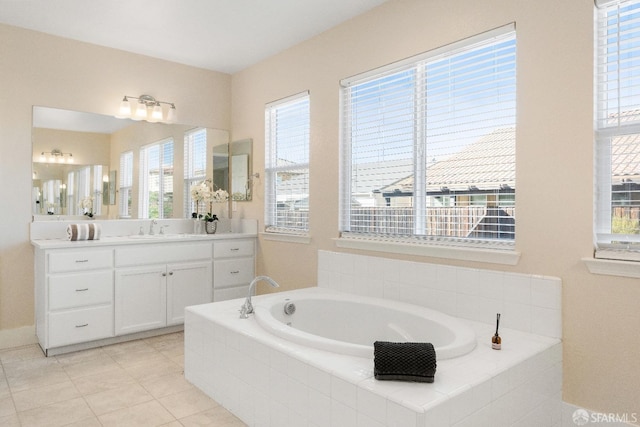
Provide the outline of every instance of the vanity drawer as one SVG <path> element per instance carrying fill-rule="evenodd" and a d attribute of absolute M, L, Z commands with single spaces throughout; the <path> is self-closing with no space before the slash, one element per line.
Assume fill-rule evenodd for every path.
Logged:
<path fill-rule="evenodd" d="M 115 263 L 116 267 L 134 266 L 145 264 L 163 264 L 177 262 L 212 259 L 212 245 L 209 241 L 201 243 L 188 243 L 184 244 L 180 243 L 136 245 L 121 247 L 115 249 Z"/>
<path fill-rule="evenodd" d="M 96 269 L 109 268 L 113 267 L 113 251 L 108 248 L 103 250 L 65 251 L 49 253 L 48 264 L 48 269 L 49 273 L 80 271 Z"/>
<path fill-rule="evenodd" d="M 254 258 L 241 258 L 239 259 L 218 260 L 214 261 L 214 289 L 240 285 L 249 284 L 254 278 Z"/>
<path fill-rule="evenodd" d="M 234 240 L 222 241 L 218 241 L 214 242 L 214 258 L 222 258 L 239 257 L 254 256 L 254 240 L 232 239 Z"/>
<path fill-rule="evenodd" d="M 94 305 L 111 303 L 113 300 L 113 274 L 111 270 L 105 270 L 92 272 L 50 275 L 48 281 L 49 310 L 56 310 Z"/>
<path fill-rule="evenodd" d="M 245 286 L 240 286 L 228 288 L 218 289 L 214 289 L 214 294 L 213 301 L 215 302 L 233 299 L 242 298 L 246 298 L 248 291 L 249 286 L 247 285 Z"/>
<path fill-rule="evenodd" d="M 113 336 L 113 305 L 107 305 L 98 307 L 88 308 L 55 313 L 49 314 L 49 347 L 54 347 L 95 340 Z"/>

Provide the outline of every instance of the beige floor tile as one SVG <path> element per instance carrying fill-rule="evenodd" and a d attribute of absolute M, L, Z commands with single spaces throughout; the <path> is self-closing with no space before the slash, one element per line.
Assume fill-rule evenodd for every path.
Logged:
<path fill-rule="evenodd" d="M 17 370 L 14 372 L 7 371 L 7 381 L 11 390 L 13 393 L 23 391 L 34 388 L 57 384 L 65 382 L 69 380 L 68 376 L 58 363 L 52 363 L 36 367 Z"/>
<path fill-rule="evenodd" d="M 12 415 L 8 416 L 0 416 L 0 426 L 7 427 L 21 427 L 21 425 L 18 417 L 16 413 Z"/>
<path fill-rule="evenodd" d="M 21 361 L 41 358 L 45 357 L 43 352 L 37 344 L 3 350 L 0 351 L 0 360 L 3 364 L 17 361 Z"/>
<path fill-rule="evenodd" d="M 83 419 L 73 423 L 65 425 L 65 427 L 102 427 L 102 425 L 98 419 L 97 417 L 93 416 L 93 417 L 85 419 Z"/>
<path fill-rule="evenodd" d="M 72 379 L 78 390 L 83 395 L 88 395 L 115 389 L 128 385 L 135 384 L 136 382 L 123 368 L 119 367 L 117 369 L 104 372 L 101 372 Z"/>
<path fill-rule="evenodd" d="M 5 378 L 3 377 L 1 378 L 0 379 L 0 399 L 10 396 L 10 390 L 7 382 Z"/>
<path fill-rule="evenodd" d="M 90 419 L 95 416 L 83 398 L 78 398 L 22 412 L 18 412 L 18 416 L 23 426 L 36 427 L 51 427 L 64 426 L 86 419 Z"/>
<path fill-rule="evenodd" d="M 221 406 L 217 406 L 213 408 L 187 417 L 179 419 L 180 423 L 185 427 L 238 427 L 245 426 L 247 425 L 231 413 Z"/>
<path fill-rule="evenodd" d="M 145 381 L 154 379 L 171 373 L 182 372 L 183 368 L 176 363 L 162 356 L 159 358 L 154 358 L 144 362 L 129 366 L 125 366 L 125 370 L 135 379 L 139 381 Z"/>
<path fill-rule="evenodd" d="M 85 399 L 95 414 L 100 415 L 137 405 L 154 399 L 143 387 L 138 384 L 131 384 L 111 390 L 85 396 Z"/>
<path fill-rule="evenodd" d="M 178 419 L 182 418 L 204 411 L 211 409 L 220 405 L 197 389 L 193 388 L 179 393 L 174 394 L 158 399 L 158 401 Z"/>
<path fill-rule="evenodd" d="M 157 399 L 166 396 L 195 388 L 192 384 L 186 381 L 182 372 L 169 373 L 170 374 L 148 380 L 142 381 L 140 383 L 147 391 Z"/>
<path fill-rule="evenodd" d="M 11 396 L 6 396 L 8 397 L 0 398 L 0 417 L 4 417 L 16 414 L 16 410 Z"/>
<path fill-rule="evenodd" d="M 155 400 L 138 405 L 99 416 L 99 420 L 104 427 L 151 427 L 160 426 L 175 421 L 175 418 Z"/>
<path fill-rule="evenodd" d="M 64 366 L 78 363 L 101 358 L 105 357 L 107 354 L 100 346 L 99 348 L 90 349 L 78 351 L 70 353 L 63 354 L 55 356 L 55 358 L 60 364 Z"/>
<path fill-rule="evenodd" d="M 75 398 L 80 397 L 80 394 L 73 383 L 69 380 L 64 382 L 52 385 L 34 388 L 19 392 L 13 393 L 13 398 L 16 409 L 19 412 L 24 411 Z"/>
<path fill-rule="evenodd" d="M 89 375 L 111 371 L 120 369 L 120 365 L 113 360 L 108 354 L 103 354 L 98 357 L 79 361 L 63 365 L 63 368 L 70 378 L 74 379 Z"/>

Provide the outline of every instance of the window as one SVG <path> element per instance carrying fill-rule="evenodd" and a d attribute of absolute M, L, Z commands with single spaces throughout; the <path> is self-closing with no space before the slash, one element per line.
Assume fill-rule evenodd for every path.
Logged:
<path fill-rule="evenodd" d="M 207 153 L 207 136 L 206 129 L 202 128 L 185 133 L 184 144 L 184 155 L 185 163 L 184 167 L 185 173 L 184 179 L 185 185 L 184 191 L 185 197 L 185 213 L 187 217 L 191 217 L 192 212 L 196 212 L 195 204 L 191 197 L 191 190 L 192 185 L 202 182 L 206 177 Z"/>
<path fill-rule="evenodd" d="M 266 140 L 265 179 L 265 219 L 266 231 L 303 234 L 308 231 L 309 207 L 309 138 L 310 118 L 309 93 L 305 92 L 267 105 L 265 113 Z"/>
<path fill-rule="evenodd" d="M 133 151 L 129 151 L 121 154 L 120 159 L 119 195 L 119 216 L 122 218 L 130 218 L 132 214 L 132 198 L 133 176 Z"/>
<path fill-rule="evenodd" d="M 140 180 L 139 213 L 139 218 L 171 218 L 173 211 L 173 140 L 169 139 L 154 144 L 145 146 L 141 148 L 140 157 Z"/>
<path fill-rule="evenodd" d="M 596 153 L 596 221 L 597 257 L 633 258 L 633 253 L 640 251 L 640 1 L 596 1 L 597 28 L 596 53 L 596 123 L 595 127 Z"/>
<path fill-rule="evenodd" d="M 342 81 L 342 110 L 340 227 L 342 238 L 393 241 L 413 243 L 430 242 L 466 244 L 512 248 L 515 236 L 516 39 L 514 25 L 509 25 L 433 51 Z"/>

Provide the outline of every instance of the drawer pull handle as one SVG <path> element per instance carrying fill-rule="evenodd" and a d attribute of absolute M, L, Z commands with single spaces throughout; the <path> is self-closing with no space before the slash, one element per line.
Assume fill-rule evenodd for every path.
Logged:
<path fill-rule="evenodd" d="M 87 324 L 77 325 L 74 327 L 79 328 L 80 328 L 88 326 L 88 322 Z"/>
<path fill-rule="evenodd" d="M 74 291 L 78 292 L 81 292 L 88 291 L 88 288 L 84 288 L 82 289 L 77 289 Z"/>
<path fill-rule="evenodd" d="M 236 274 L 240 273 L 240 271 L 236 271 L 238 270 L 234 271 L 231 271 L 230 274 Z"/>
<path fill-rule="evenodd" d="M 172 271 L 170 272 L 169 273 L 170 276 L 174 275 L 174 272 Z"/>
<path fill-rule="evenodd" d="M 166 277 L 168 275 L 166 273 L 162 273 L 162 277 Z"/>
<path fill-rule="evenodd" d="M 235 251 L 239 251 L 241 249 L 239 248 L 231 248 L 230 251 L 235 252 Z"/>
<path fill-rule="evenodd" d="M 75 260 L 76 263 L 85 263 L 89 261 L 88 259 L 85 259 L 81 260 Z"/>

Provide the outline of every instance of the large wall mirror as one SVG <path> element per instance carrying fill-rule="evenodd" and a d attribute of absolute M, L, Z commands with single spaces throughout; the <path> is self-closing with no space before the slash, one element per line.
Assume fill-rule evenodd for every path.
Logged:
<path fill-rule="evenodd" d="M 101 115 L 38 106 L 33 109 L 32 211 L 36 220 L 46 216 L 74 216 L 90 214 L 101 219 L 142 218 L 189 218 L 191 209 L 187 206 L 189 173 L 200 174 L 213 179 L 216 186 L 230 192 L 229 167 L 229 131 L 181 124 L 152 123 Z M 204 160 L 188 159 L 194 155 L 205 155 Z M 191 144 L 192 150 L 184 149 Z"/>

